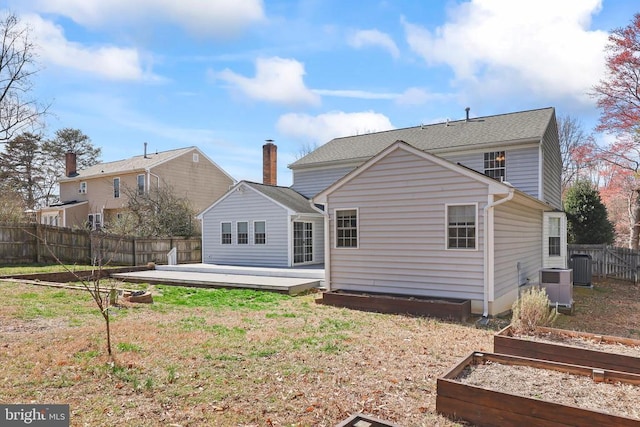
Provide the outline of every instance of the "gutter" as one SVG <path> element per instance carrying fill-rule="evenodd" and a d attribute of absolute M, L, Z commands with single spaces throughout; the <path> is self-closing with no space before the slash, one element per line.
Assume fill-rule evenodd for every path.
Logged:
<path fill-rule="evenodd" d="M 510 187 L 508 196 L 497 201 L 491 201 L 483 208 L 484 212 L 484 281 L 484 285 L 483 312 L 482 317 L 487 320 L 488 316 L 489 304 L 489 294 L 490 289 L 493 289 L 493 282 L 494 276 L 493 271 L 490 272 L 489 265 L 493 266 L 494 257 L 493 244 L 494 238 L 493 233 L 494 229 L 493 224 L 493 208 L 497 206 L 512 200 L 515 194 L 515 189 Z M 488 196 L 493 200 L 493 195 Z M 487 220 L 491 215 L 491 221 Z M 491 255 L 489 252 L 491 249 Z"/>

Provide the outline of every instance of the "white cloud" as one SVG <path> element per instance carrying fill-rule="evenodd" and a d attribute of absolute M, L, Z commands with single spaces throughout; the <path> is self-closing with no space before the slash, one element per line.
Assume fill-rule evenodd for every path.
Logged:
<path fill-rule="evenodd" d="M 317 89 L 312 89 L 313 92 L 319 95 L 325 96 L 340 97 L 362 99 L 393 99 L 397 98 L 400 94 L 392 93 L 384 93 L 372 92 L 360 90 L 339 90 Z"/>
<path fill-rule="evenodd" d="M 348 41 L 351 46 L 355 48 L 361 48 L 370 46 L 379 47 L 385 50 L 395 58 L 399 58 L 400 54 L 398 47 L 391 37 L 387 34 L 375 29 L 370 30 L 360 30 L 351 35 Z"/>
<path fill-rule="evenodd" d="M 45 62 L 59 66 L 94 74 L 104 78 L 118 80 L 156 80 L 159 78 L 147 72 L 143 69 L 140 53 L 136 49 L 111 46 L 105 46 L 91 47 L 72 42 L 66 39 L 62 28 L 49 21 L 43 19 L 37 15 L 25 15 L 23 20 L 30 25 L 39 48 L 39 55 Z"/>
<path fill-rule="evenodd" d="M 446 64 L 453 69 L 457 83 L 472 83 L 477 90 L 496 95 L 509 92 L 541 94 L 555 98 L 564 97 L 576 99 L 586 103 L 589 99 L 586 93 L 604 73 L 603 49 L 607 41 L 607 32 L 589 30 L 591 16 L 601 10 L 601 0 L 543 0 L 532 2 L 489 0 L 474 0 L 454 7 L 450 10 L 448 22 L 432 31 L 403 20 L 408 43 L 429 65 Z"/>
<path fill-rule="evenodd" d="M 305 74 L 304 65 L 296 60 L 274 57 L 270 58 L 260 58 L 256 60 L 256 75 L 252 78 L 242 76 L 228 69 L 214 73 L 214 77 L 228 83 L 245 95 L 252 99 L 288 105 L 320 105 L 320 97 L 305 86 L 303 79 Z"/>
<path fill-rule="evenodd" d="M 136 0 L 111 0 L 107 1 L 85 0 L 21 0 L 19 7 L 31 7 L 40 12 L 67 16 L 81 25 L 93 27 L 140 25 L 150 21 L 160 21 L 176 24 L 195 34 L 217 37 L 234 36 L 252 24 L 265 19 L 263 0 Z"/>
<path fill-rule="evenodd" d="M 347 113 L 339 111 L 336 111 L 313 116 L 306 114 L 289 113 L 280 117 L 277 123 L 277 130 L 288 137 L 301 138 L 306 140 L 310 140 L 319 144 L 323 144 L 334 138 L 339 137 L 395 129 L 388 117 L 382 114 L 370 111 L 351 113 Z"/>

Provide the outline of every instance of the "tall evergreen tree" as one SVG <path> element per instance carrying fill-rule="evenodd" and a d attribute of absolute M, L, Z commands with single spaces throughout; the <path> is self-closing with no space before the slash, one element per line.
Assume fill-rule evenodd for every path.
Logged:
<path fill-rule="evenodd" d="M 40 201 L 42 194 L 41 184 L 43 179 L 40 145 L 42 136 L 29 133 L 24 133 L 6 142 L 4 152 L 0 153 L 0 175 L 3 179 L 3 185 L 16 193 L 21 195 L 27 208 L 33 209 L 39 206 Z"/>
<path fill-rule="evenodd" d="M 569 243 L 588 244 L 612 243 L 614 239 L 614 228 L 608 217 L 606 208 L 602 202 L 599 193 L 590 182 L 582 180 L 577 182 L 571 187 L 568 190 L 565 197 L 564 208 L 567 214 Z"/>
<path fill-rule="evenodd" d="M 80 170 L 99 163 L 101 155 L 101 148 L 94 146 L 90 138 L 79 129 L 67 128 L 56 130 L 54 138 L 47 140 L 42 143 L 42 151 L 45 157 L 51 160 L 59 171 L 64 172 L 65 162 L 65 153 L 70 151 L 75 153 L 77 157 L 77 168 Z"/>

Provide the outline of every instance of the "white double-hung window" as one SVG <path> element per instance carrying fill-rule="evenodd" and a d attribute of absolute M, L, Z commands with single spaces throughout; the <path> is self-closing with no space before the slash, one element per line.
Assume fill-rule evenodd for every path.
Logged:
<path fill-rule="evenodd" d="M 462 204 L 460 205 L 447 205 L 446 209 L 447 227 L 447 249 L 476 249 L 477 245 L 477 206 L 474 204 Z"/>

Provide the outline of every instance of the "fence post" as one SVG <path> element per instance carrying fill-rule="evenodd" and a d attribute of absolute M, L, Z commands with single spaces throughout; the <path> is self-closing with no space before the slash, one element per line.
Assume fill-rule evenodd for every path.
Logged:
<path fill-rule="evenodd" d="M 136 237 L 133 237 L 132 243 L 132 253 L 133 257 L 132 264 L 134 266 L 138 265 L 136 263 L 136 249 L 137 245 L 136 241 Z"/>
<path fill-rule="evenodd" d="M 34 234 L 36 238 L 35 245 L 35 252 L 36 250 L 35 258 L 37 264 L 41 263 L 42 259 L 42 254 L 41 241 L 42 233 L 41 226 L 38 222 L 35 225 L 35 232 Z"/>

